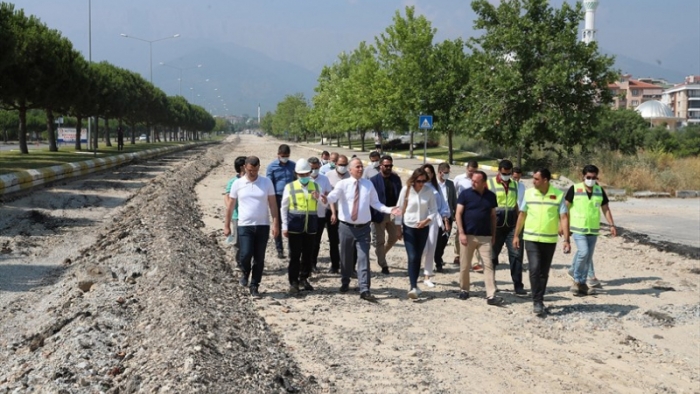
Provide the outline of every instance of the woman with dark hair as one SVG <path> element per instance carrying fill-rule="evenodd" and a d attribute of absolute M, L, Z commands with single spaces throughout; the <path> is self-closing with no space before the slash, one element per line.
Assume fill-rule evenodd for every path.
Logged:
<path fill-rule="evenodd" d="M 437 212 L 437 205 L 435 195 L 432 189 L 424 186 L 430 180 L 425 170 L 420 168 L 415 170 L 402 189 L 399 196 L 398 205 L 402 212 L 400 219 L 402 225 L 399 232 L 399 239 L 403 238 L 408 257 L 408 268 L 410 287 L 408 294 L 409 299 L 417 299 L 421 292 L 418 287 L 417 281 L 420 274 L 421 258 L 427 241 L 430 224 Z"/>
<path fill-rule="evenodd" d="M 446 226 L 446 222 L 450 216 L 450 210 L 445 200 L 437 181 L 434 167 L 430 164 L 424 164 L 419 168 L 425 171 L 428 176 L 429 181 L 426 187 L 431 188 L 435 196 L 437 211 L 431 221 L 429 228 L 429 234 L 423 254 L 425 263 L 424 274 L 424 284 L 429 287 L 433 287 L 436 285 L 429 279 L 433 276 L 434 260 L 435 251 L 440 233 Z"/>

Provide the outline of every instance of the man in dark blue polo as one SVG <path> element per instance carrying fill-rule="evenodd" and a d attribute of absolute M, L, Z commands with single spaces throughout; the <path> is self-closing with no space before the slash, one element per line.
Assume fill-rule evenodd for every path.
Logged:
<path fill-rule="evenodd" d="M 293 182 L 295 179 L 294 167 L 295 169 L 295 162 L 289 160 L 291 151 L 289 145 L 283 144 L 278 147 L 278 158 L 270 163 L 267 167 L 266 177 L 271 180 L 275 190 L 277 205 L 277 217 L 280 217 L 280 212 L 281 202 L 284 190 L 287 184 Z M 281 221 L 277 221 L 277 236 L 275 236 L 275 245 L 277 250 L 278 258 L 285 259 L 284 250 L 281 232 Z"/>
<path fill-rule="evenodd" d="M 491 257 L 492 246 L 495 240 L 496 222 L 497 218 L 496 209 L 498 205 L 496 195 L 486 188 L 487 177 L 485 172 L 476 170 L 471 178 L 472 187 L 464 190 L 459 194 L 455 216 L 456 217 L 459 240 L 461 244 L 460 255 L 460 299 L 465 300 L 469 298 L 470 277 L 469 273 L 474 253 L 478 249 L 484 261 L 484 280 L 486 289 L 487 305 L 499 305 L 503 304 L 503 299 L 494 295 L 496 291 L 494 266 Z"/>

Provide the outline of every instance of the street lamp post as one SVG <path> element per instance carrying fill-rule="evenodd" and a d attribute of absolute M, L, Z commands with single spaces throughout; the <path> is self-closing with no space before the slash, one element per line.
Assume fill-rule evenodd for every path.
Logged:
<path fill-rule="evenodd" d="M 122 33 L 121 36 L 126 38 L 130 38 L 149 43 L 149 54 L 150 76 L 150 82 L 153 83 L 152 78 L 152 43 L 169 39 L 177 38 L 181 35 L 179 34 L 174 34 L 174 35 L 158 39 L 153 40 L 149 40 L 133 36 L 132 36 Z"/>
<path fill-rule="evenodd" d="M 202 66 L 201 64 L 195 65 L 197 66 L 187 67 L 183 68 L 170 65 L 160 62 L 160 65 L 176 69 L 179 71 L 179 95 L 182 96 L 182 90 L 181 92 L 182 82 L 182 72 L 188 70 L 196 68 L 201 68 Z"/>

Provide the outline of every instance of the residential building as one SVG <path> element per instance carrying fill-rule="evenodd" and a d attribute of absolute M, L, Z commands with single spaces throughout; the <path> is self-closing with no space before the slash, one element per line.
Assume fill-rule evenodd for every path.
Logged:
<path fill-rule="evenodd" d="M 614 95 L 614 100 L 612 106 L 615 109 L 634 109 L 642 103 L 652 100 L 661 100 L 663 92 L 663 87 L 633 79 L 628 73 L 621 76 L 620 80 L 609 86 Z"/>
<path fill-rule="evenodd" d="M 685 78 L 685 82 L 664 91 L 664 100 L 669 106 L 673 112 L 675 117 L 683 119 L 682 122 L 683 125 L 694 124 L 700 124 L 700 76 L 689 76 Z"/>

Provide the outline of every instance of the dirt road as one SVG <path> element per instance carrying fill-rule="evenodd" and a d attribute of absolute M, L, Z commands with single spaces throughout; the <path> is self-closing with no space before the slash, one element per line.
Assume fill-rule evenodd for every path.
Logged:
<path fill-rule="evenodd" d="M 557 251 L 545 301 L 551 314 L 543 320 L 532 316 L 530 299 L 514 296 L 504 264 L 496 275 L 506 307 L 487 307 L 481 274 L 473 274 L 472 299 L 457 300 L 458 274 L 455 266 L 433 278 L 438 287 L 424 290 L 424 298 L 414 302 L 407 300 L 406 254 L 401 242 L 388 254 L 392 275 L 372 277 L 372 291 L 380 299 L 375 305 L 361 300 L 356 291 L 339 295 L 340 277 L 322 272 L 312 279 L 316 290 L 296 297 L 287 296 L 286 261 L 278 260 L 271 244 L 262 285 L 263 299 L 253 302 L 237 284 L 237 273 L 225 267 L 233 260 L 221 234 L 223 217 L 222 188 L 233 173 L 233 159 L 240 154 L 257 154 L 265 165 L 272 160 L 278 142 L 244 135 L 239 143 L 171 156 L 41 190 L 0 206 L 0 392 L 77 392 L 323 392 L 344 393 L 583 392 L 694 393 L 700 385 L 700 268 L 695 261 L 604 234 L 598 242 L 595 268 L 605 287 L 597 297 L 571 297 L 565 271 L 572 258 Z M 329 261 L 325 239 L 321 251 L 323 269 Z M 293 149 L 292 160 L 312 153 Z M 374 257 L 370 267 L 379 271 Z M 446 261 L 453 257 L 449 246 Z"/>
<path fill-rule="evenodd" d="M 597 297 L 572 297 L 568 291 L 571 282 L 564 276 L 572 257 L 557 251 L 545 300 L 551 314 L 545 319 L 533 317 L 531 300 L 515 296 L 506 266 L 501 264 L 497 274 L 498 285 L 508 304 L 502 308 L 486 306 L 484 284 L 480 274 L 473 274 L 472 297 L 467 301 L 457 300 L 458 268 L 450 265 L 447 272 L 434 277 L 437 287 L 433 289 L 422 288 L 425 297 L 415 302 L 407 300 L 406 253 L 401 243 L 389 252 L 390 276 L 378 275 L 377 259 L 372 258 L 372 291 L 380 300 L 375 304 L 360 300 L 357 293 L 339 294 L 340 278 L 336 275 L 321 273 L 312 278 L 316 291 L 293 297 L 287 295 L 286 261 L 278 260 L 271 245 L 268 249 L 265 272 L 261 289 L 265 297 L 256 303 L 257 310 L 285 342 L 306 373 L 316 376 L 325 392 L 353 392 L 529 392 L 550 393 L 573 392 L 697 392 L 700 383 L 700 269 L 695 261 L 602 234 L 598 243 L 595 260 L 597 276 L 604 281 L 604 288 Z M 228 156 L 223 166 L 212 171 L 197 187 L 206 232 L 220 231 L 223 214 L 221 190 L 233 172 L 233 159 L 239 155 L 257 154 L 265 164 L 274 159 L 276 141 L 264 141 L 270 148 L 262 151 L 260 138 L 243 136 L 241 145 Z M 323 269 L 328 261 L 328 244 L 324 241 L 321 252 Z M 291 158 L 308 157 L 313 152 L 292 150 Z M 449 245 L 445 261 L 453 260 Z"/>

